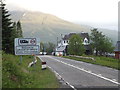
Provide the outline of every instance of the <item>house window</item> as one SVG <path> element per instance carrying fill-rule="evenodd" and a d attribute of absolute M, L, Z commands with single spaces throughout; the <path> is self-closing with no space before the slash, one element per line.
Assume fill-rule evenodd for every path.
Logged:
<path fill-rule="evenodd" d="M 87 39 L 86 41 L 85 39 L 85 43 L 88 43 Z"/>
<path fill-rule="evenodd" d="M 88 44 L 86 43 L 88 43 L 88 39 L 86 38 L 84 39 L 84 43 Z"/>

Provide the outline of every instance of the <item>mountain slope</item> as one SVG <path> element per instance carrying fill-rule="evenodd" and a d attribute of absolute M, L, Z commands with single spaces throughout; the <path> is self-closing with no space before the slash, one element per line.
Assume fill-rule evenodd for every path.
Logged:
<path fill-rule="evenodd" d="M 61 34 L 67 34 L 71 32 L 82 32 L 80 31 L 88 32 L 89 30 L 89 29 L 83 26 L 82 26 L 68 22 L 61 19 L 57 17 L 52 15 L 39 12 L 30 12 L 26 11 L 28 12 L 20 12 L 22 13 L 22 17 L 20 13 L 16 12 L 16 13 L 18 13 L 20 15 L 13 14 L 14 13 L 15 13 L 15 12 L 13 12 L 12 13 L 12 18 L 15 18 L 12 20 L 16 21 L 18 20 L 18 16 L 19 17 L 22 23 L 22 25 L 24 37 L 35 37 L 40 38 L 41 41 L 48 42 L 48 41 L 56 43 L 57 38 L 58 36 L 60 40 Z M 17 19 L 16 17 L 17 15 Z"/>
<path fill-rule="evenodd" d="M 46 42 L 50 41 L 49 42 L 57 43 L 57 37 L 58 37 L 60 41 L 61 35 L 61 34 L 66 35 L 64 34 L 68 34 L 72 32 L 76 32 L 79 33 L 83 31 L 86 32 L 90 33 L 90 31 L 91 27 L 87 27 L 82 25 L 72 23 L 61 19 L 53 15 L 48 14 L 40 12 L 23 11 L 19 12 L 20 11 L 18 11 L 11 12 L 12 16 L 11 16 L 14 21 L 16 21 L 20 20 L 22 23 L 22 25 L 24 37 L 35 37 L 40 38 L 40 41 Z M 107 35 L 108 37 L 115 36 L 116 36 L 116 37 L 112 37 L 112 39 L 114 42 L 114 44 L 117 40 L 117 32 L 115 33 L 113 33 L 113 32 L 109 30 L 99 29 L 101 31 Z"/>

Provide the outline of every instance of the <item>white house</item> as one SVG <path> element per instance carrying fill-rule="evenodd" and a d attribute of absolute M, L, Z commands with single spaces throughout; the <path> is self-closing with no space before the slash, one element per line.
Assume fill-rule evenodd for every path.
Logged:
<path fill-rule="evenodd" d="M 69 34 L 64 36 L 60 42 L 59 41 L 58 45 L 55 50 L 55 55 L 60 56 L 68 54 L 67 53 L 67 47 L 69 44 L 69 38 L 73 35 L 78 34 L 78 33 L 71 33 Z M 86 54 L 89 54 L 90 52 L 90 50 L 89 43 L 90 45 L 89 40 L 90 42 L 89 37 L 88 33 L 81 32 L 83 33 L 79 33 L 79 35 L 83 38 L 83 45 L 84 45 L 86 50 Z"/>

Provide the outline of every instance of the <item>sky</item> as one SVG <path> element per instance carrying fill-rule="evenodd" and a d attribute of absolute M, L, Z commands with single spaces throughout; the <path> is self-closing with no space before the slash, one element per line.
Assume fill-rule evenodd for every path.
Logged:
<path fill-rule="evenodd" d="M 14 7 L 20 7 L 29 10 L 34 11 L 38 11 L 55 15 L 55 16 L 59 16 L 58 17 L 68 21 L 85 25 L 88 25 L 97 28 L 103 28 L 107 29 L 118 30 L 118 4 L 119 0 L 5 0 L 5 2 L 7 5 L 8 9 L 13 10 L 18 9 Z"/>

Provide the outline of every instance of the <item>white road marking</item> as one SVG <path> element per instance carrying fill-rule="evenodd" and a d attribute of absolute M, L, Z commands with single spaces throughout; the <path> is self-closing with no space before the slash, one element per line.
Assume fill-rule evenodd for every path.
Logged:
<path fill-rule="evenodd" d="M 98 76 L 103 76 L 100 74 L 98 74 Z"/>
<path fill-rule="evenodd" d="M 44 62 L 41 57 L 44 57 L 42 56 L 38 56 L 36 57 L 40 58 L 41 61 Z"/>
<path fill-rule="evenodd" d="M 61 75 L 54 70 L 49 66 L 47 64 L 48 68 L 49 68 L 57 75 L 68 85 L 75 90 L 77 90 L 75 87 L 66 81 L 65 80 Z"/>
<path fill-rule="evenodd" d="M 118 81 L 116 79 L 112 79 L 114 81 Z"/>
<path fill-rule="evenodd" d="M 93 72 L 89 70 L 88 72 L 91 73 Z"/>
<path fill-rule="evenodd" d="M 64 58 L 65 60 L 69 61 L 70 60 L 73 62 L 80 63 L 85 63 L 81 61 L 76 61 L 71 59 Z M 62 57 L 58 57 L 62 59 L 63 59 Z"/>
<path fill-rule="evenodd" d="M 72 67 L 80 70 L 90 74 L 98 77 L 111 82 L 115 84 L 120 85 L 120 83 L 110 79 L 102 76 L 103 75 L 92 73 L 94 72 L 90 72 L 82 68 L 80 68 L 76 66 L 69 64 L 59 60 L 52 57 L 48 57 L 62 63 Z"/>
<path fill-rule="evenodd" d="M 77 90 L 75 87 L 66 81 L 65 80 L 61 75 L 54 70 L 49 66 L 47 64 L 48 69 L 49 68 L 58 76 L 68 85 L 75 90 Z M 43 61 L 40 55 L 39 57 L 41 60 L 42 61 Z"/>

